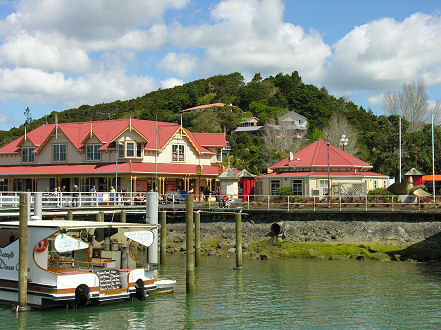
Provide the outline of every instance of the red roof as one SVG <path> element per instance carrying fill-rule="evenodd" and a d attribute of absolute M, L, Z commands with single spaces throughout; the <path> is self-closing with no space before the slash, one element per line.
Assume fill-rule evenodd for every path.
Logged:
<path fill-rule="evenodd" d="M 311 171 L 307 172 L 287 172 L 277 173 L 275 172 L 258 176 L 257 178 L 268 177 L 275 177 L 273 178 L 282 177 L 322 177 L 326 178 L 328 175 L 328 171 Z M 363 171 L 352 172 L 350 171 L 333 171 L 329 172 L 329 176 L 333 178 L 340 177 L 371 177 L 388 178 L 388 176 L 373 172 Z"/>
<path fill-rule="evenodd" d="M 3 176 L 14 175 L 46 175 L 65 174 L 116 174 L 116 163 L 96 164 L 79 164 L 47 165 L 30 165 L 8 166 L 0 166 L 0 171 Z M 163 174 L 197 174 L 198 165 L 175 164 L 159 163 L 134 163 L 126 162 L 124 163 L 118 163 L 118 173 L 120 174 L 124 173 Z M 218 175 L 219 166 L 205 165 L 202 168 L 202 175 Z"/>
<path fill-rule="evenodd" d="M 288 157 L 274 164 L 269 168 L 274 169 L 287 168 L 294 169 L 296 168 L 309 169 L 328 167 L 328 146 L 326 142 L 320 139 L 293 154 L 292 160 Z M 329 166 L 333 168 L 343 168 L 362 169 L 366 170 L 372 168 L 371 165 L 330 144 L 329 147 Z"/>
<path fill-rule="evenodd" d="M 196 106 L 191 108 L 184 109 L 183 112 L 191 111 L 196 110 L 203 110 L 216 107 L 223 107 L 227 105 L 223 103 L 212 103 L 214 104 L 209 104 Z M 231 104 L 230 107 L 232 107 Z"/>
<path fill-rule="evenodd" d="M 78 149 L 83 148 L 83 144 L 92 133 L 103 145 L 100 149 L 105 149 L 109 147 L 110 143 L 125 131 L 132 129 L 137 132 L 146 139 L 145 149 L 149 150 L 162 149 L 165 145 L 180 128 L 179 124 L 164 122 L 159 122 L 135 119 L 121 119 L 115 120 L 87 122 L 67 123 L 59 123 L 58 128 L 72 143 Z M 212 152 L 204 147 L 222 147 L 226 146 L 225 134 L 221 133 L 192 133 L 185 129 L 183 129 L 193 143 L 197 150 L 202 153 L 210 153 Z M 30 140 L 37 149 L 48 139 L 50 135 L 56 128 L 55 124 L 45 124 L 27 133 L 26 138 Z M 13 153 L 18 152 L 24 137 L 23 136 L 0 148 L 0 153 Z"/>

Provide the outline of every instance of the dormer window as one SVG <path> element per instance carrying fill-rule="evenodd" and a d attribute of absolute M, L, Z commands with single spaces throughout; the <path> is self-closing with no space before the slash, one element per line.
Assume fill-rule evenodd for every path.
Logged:
<path fill-rule="evenodd" d="M 54 144 L 53 147 L 53 161 L 56 162 L 62 162 L 66 161 L 66 152 L 67 148 L 66 144 Z"/>
<path fill-rule="evenodd" d="M 87 145 L 86 149 L 86 153 L 87 161 L 94 161 L 101 160 L 101 154 L 100 149 L 99 151 L 100 146 L 99 144 L 96 144 L 92 145 Z"/>
<path fill-rule="evenodd" d="M 127 158 L 131 158 L 135 157 L 135 143 L 133 142 L 127 142 L 126 145 L 126 156 Z"/>
<path fill-rule="evenodd" d="M 137 143 L 136 146 L 136 156 L 137 158 L 141 158 L 142 157 L 142 153 L 143 145 L 142 143 Z"/>
<path fill-rule="evenodd" d="M 184 162 L 185 156 L 184 151 L 185 153 L 185 146 L 183 145 L 172 145 L 172 161 L 175 162 Z"/>
<path fill-rule="evenodd" d="M 117 148 L 118 158 L 124 158 L 124 144 L 120 142 L 117 142 Z"/>
<path fill-rule="evenodd" d="M 26 147 L 22 148 L 22 162 L 27 163 L 33 163 L 34 161 L 34 154 L 33 152 L 34 148 L 32 147 Z"/>

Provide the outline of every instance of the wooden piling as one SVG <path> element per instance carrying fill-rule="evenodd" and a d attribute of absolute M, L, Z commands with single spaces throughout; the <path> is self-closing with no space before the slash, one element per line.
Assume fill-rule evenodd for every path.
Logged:
<path fill-rule="evenodd" d="M 166 258 L 166 211 L 161 211 L 160 214 L 161 227 L 160 236 L 160 264 L 165 264 Z"/>
<path fill-rule="evenodd" d="M 186 197 L 186 293 L 193 293 L 194 289 L 194 260 L 193 237 L 193 194 L 188 194 Z"/>
<path fill-rule="evenodd" d="M 126 214 L 127 214 L 126 210 L 121 210 L 120 215 L 120 222 L 122 223 L 126 223 Z"/>
<path fill-rule="evenodd" d="M 73 211 L 72 210 L 68 210 L 67 219 L 69 220 L 73 220 Z"/>
<path fill-rule="evenodd" d="M 195 230 L 195 267 L 196 267 L 200 266 L 201 262 L 200 263 L 201 255 L 201 251 L 200 232 L 200 213 L 201 212 L 197 211 L 193 213 L 194 217 L 195 225 L 194 224 Z"/>
<path fill-rule="evenodd" d="M 18 282 L 19 290 L 19 295 L 18 300 L 19 304 L 16 311 L 26 311 L 31 309 L 27 305 L 27 286 L 28 274 L 27 270 L 28 266 L 27 260 L 28 246 L 28 233 L 27 226 L 28 228 L 29 210 L 28 206 L 30 195 L 27 193 L 20 193 L 20 207 L 19 211 L 20 215 L 19 236 L 19 284 Z"/>
<path fill-rule="evenodd" d="M 240 213 L 236 213 L 235 217 L 235 221 L 236 241 L 236 265 L 235 269 L 241 269 L 243 264 L 242 247 L 242 221 L 241 223 L 242 214 Z"/>

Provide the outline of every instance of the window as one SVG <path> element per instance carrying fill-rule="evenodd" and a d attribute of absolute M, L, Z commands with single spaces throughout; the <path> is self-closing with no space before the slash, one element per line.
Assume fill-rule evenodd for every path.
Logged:
<path fill-rule="evenodd" d="M 126 157 L 134 157 L 135 155 L 135 143 L 133 142 L 127 142 L 126 145 Z"/>
<path fill-rule="evenodd" d="M 221 162 L 222 160 L 222 149 L 217 149 L 217 162 Z"/>
<path fill-rule="evenodd" d="M 26 148 L 22 148 L 22 162 L 34 162 L 34 158 L 33 147 L 24 147 Z"/>
<path fill-rule="evenodd" d="M 280 180 L 271 180 L 271 189 L 270 194 L 273 195 L 277 195 L 277 193 L 280 187 Z"/>
<path fill-rule="evenodd" d="M 58 162 L 66 161 L 66 144 L 54 144 L 53 147 L 53 161 Z"/>
<path fill-rule="evenodd" d="M 184 162 L 184 145 L 172 145 L 172 161 L 177 162 Z"/>
<path fill-rule="evenodd" d="M 295 196 L 302 196 L 303 194 L 303 180 L 297 179 L 296 179 L 292 181 L 292 194 Z"/>
<path fill-rule="evenodd" d="M 2 178 L 0 178 L 0 191 L 8 191 L 8 179 Z"/>
<path fill-rule="evenodd" d="M 100 160 L 101 158 L 101 154 L 99 149 L 100 147 L 101 146 L 97 144 L 95 145 L 87 145 L 87 160 L 89 161 Z"/>
<path fill-rule="evenodd" d="M 125 155 L 124 148 L 124 144 L 120 142 L 117 142 L 117 146 L 118 158 L 124 158 L 124 153 Z"/>
<path fill-rule="evenodd" d="M 141 158 L 142 156 L 142 143 L 137 143 L 136 148 L 136 156 L 137 158 Z"/>
<path fill-rule="evenodd" d="M 322 195 L 328 195 L 328 180 L 326 179 L 319 181 L 319 185 L 320 191 Z"/>
<path fill-rule="evenodd" d="M 376 180 L 374 180 L 374 189 L 378 188 L 378 181 Z"/>

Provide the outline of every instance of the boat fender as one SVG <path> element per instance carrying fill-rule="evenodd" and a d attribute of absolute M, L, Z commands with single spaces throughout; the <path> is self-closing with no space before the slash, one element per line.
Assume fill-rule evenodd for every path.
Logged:
<path fill-rule="evenodd" d="M 40 253 L 44 252 L 47 249 L 48 245 L 48 240 L 47 238 L 43 240 L 39 242 L 38 242 L 34 249 L 35 252 Z"/>
<path fill-rule="evenodd" d="M 89 304 L 90 300 L 89 295 L 90 291 L 89 287 L 85 284 L 80 284 L 75 290 L 75 301 L 76 305 L 85 306 Z"/>
<path fill-rule="evenodd" d="M 142 301 L 145 299 L 146 295 L 145 291 L 144 282 L 142 279 L 138 279 L 136 282 L 135 286 L 136 292 L 135 291 L 135 296 L 138 300 Z"/>

